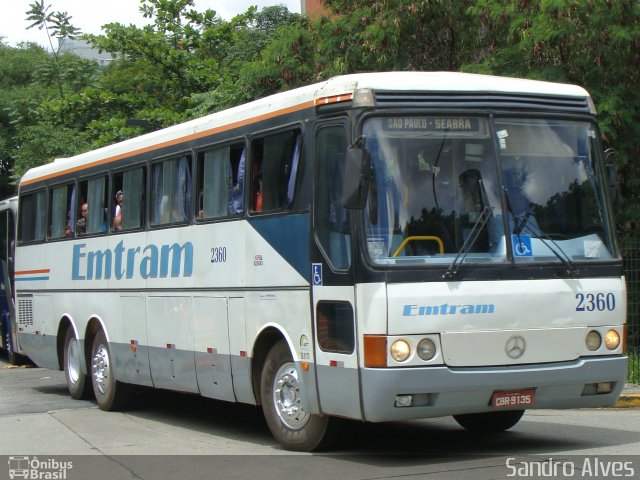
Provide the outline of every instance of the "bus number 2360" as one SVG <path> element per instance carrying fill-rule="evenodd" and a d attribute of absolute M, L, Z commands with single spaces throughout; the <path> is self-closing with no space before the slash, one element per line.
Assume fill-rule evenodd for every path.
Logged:
<path fill-rule="evenodd" d="M 611 311 L 615 310 L 616 305 L 614 293 L 577 293 L 576 298 L 577 302 L 576 311 L 582 312 L 587 311 L 604 311 L 606 310 Z"/>
<path fill-rule="evenodd" d="M 214 247 L 212 248 L 211 249 L 211 263 L 223 263 L 227 261 L 227 251 L 226 247 Z"/>

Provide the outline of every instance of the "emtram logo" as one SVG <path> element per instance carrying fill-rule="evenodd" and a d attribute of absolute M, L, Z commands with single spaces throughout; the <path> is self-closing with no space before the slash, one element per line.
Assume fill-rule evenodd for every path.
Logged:
<path fill-rule="evenodd" d="M 120 241 L 113 249 L 99 250 L 88 250 L 85 242 L 73 245 L 72 273 L 72 280 L 97 280 L 114 278 L 118 280 L 125 278 L 130 279 L 138 276 L 144 279 L 153 278 L 182 277 L 191 277 L 193 270 L 193 246 L 191 242 L 160 245 L 149 244 L 143 247 L 125 247 L 124 242 Z"/>
<path fill-rule="evenodd" d="M 411 316 L 426 316 L 449 315 L 494 314 L 495 310 L 495 304 L 473 304 L 451 305 L 446 303 L 441 305 L 423 305 L 407 304 L 403 306 L 402 316 L 406 317 Z"/>

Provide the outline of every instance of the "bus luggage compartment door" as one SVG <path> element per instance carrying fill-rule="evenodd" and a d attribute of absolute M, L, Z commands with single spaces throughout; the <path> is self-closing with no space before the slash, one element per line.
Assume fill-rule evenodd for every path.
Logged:
<path fill-rule="evenodd" d="M 228 316 L 228 299 L 224 297 L 217 297 L 195 296 L 193 299 L 195 358 L 198 387 L 202 396 L 229 401 L 235 401 L 232 382 Z"/>

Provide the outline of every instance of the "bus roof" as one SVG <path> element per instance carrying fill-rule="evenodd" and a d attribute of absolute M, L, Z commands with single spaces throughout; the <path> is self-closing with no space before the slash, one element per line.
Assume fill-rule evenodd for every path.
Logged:
<path fill-rule="evenodd" d="M 15 211 L 17 208 L 18 198 L 17 196 L 13 196 L 2 200 L 0 200 L 0 211 L 3 210 L 10 208 Z"/>
<path fill-rule="evenodd" d="M 280 93 L 180 124 L 130 139 L 69 158 L 57 159 L 51 163 L 31 169 L 21 178 L 20 187 L 91 167 L 95 167 L 135 155 L 156 150 L 289 113 L 312 107 L 318 104 L 350 100 L 356 92 L 369 90 L 377 92 L 390 91 L 465 93 L 506 93 L 589 98 L 588 94 L 583 88 L 572 85 L 524 79 L 452 72 L 383 72 L 345 75 L 334 77 L 326 81 Z"/>

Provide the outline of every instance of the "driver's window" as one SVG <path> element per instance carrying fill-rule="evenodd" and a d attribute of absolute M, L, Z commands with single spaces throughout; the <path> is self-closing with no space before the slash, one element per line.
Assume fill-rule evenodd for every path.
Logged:
<path fill-rule="evenodd" d="M 341 202 L 342 194 L 343 175 L 345 166 L 345 156 L 347 148 L 347 136 L 345 128 L 341 126 L 332 126 L 320 129 L 316 136 L 316 157 L 318 173 L 317 177 L 315 219 L 314 223 L 317 240 L 330 263 L 335 269 L 342 270 L 348 269 L 351 263 L 351 237 L 348 210 L 343 207 Z"/>

